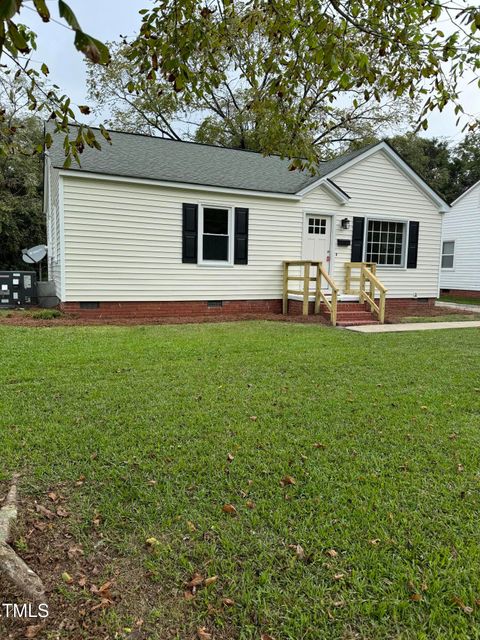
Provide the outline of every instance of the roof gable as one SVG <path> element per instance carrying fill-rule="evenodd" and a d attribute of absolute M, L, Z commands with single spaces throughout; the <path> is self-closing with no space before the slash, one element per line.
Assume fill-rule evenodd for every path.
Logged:
<path fill-rule="evenodd" d="M 333 166 L 330 171 L 323 176 L 299 191 L 299 195 L 304 196 L 317 186 L 319 186 L 325 178 L 332 180 L 338 175 L 342 173 L 374 154 L 380 152 L 384 152 L 397 168 L 405 175 L 437 206 L 440 211 L 447 211 L 450 207 L 443 197 L 430 187 L 420 175 L 386 142 L 383 141 L 364 148 L 355 153 L 337 158 L 337 166 Z"/>
<path fill-rule="evenodd" d="M 470 194 L 478 188 L 480 187 L 480 180 L 467 189 L 458 197 L 452 202 L 450 206 L 452 207 L 454 206 L 466 196 Z"/>

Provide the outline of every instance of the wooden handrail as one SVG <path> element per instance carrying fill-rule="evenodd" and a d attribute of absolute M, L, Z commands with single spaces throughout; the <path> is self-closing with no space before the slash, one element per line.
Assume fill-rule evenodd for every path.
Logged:
<path fill-rule="evenodd" d="M 323 266 L 322 262 L 316 261 L 283 261 L 283 313 L 285 316 L 288 312 L 288 298 L 289 294 L 302 296 L 302 315 L 308 315 L 308 311 L 310 295 L 310 282 L 315 281 L 315 299 L 314 310 L 315 314 L 319 314 L 321 302 L 324 302 L 330 313 L 331 324 L 335 326 L 337 313 L 337 303 L 339 288 Z M 322 276 L 332 290 L 331 300 L 328 300 L 321 287 Z M 303 276 L 294 276 L 289 274 L 289 266 L 303 266 Z M 303 286 L 301 290 L 290 289 L 288 284 L 290 280 L 303 282 Z M 315 267 L 315 277 L 311 277 L 310 273 L 311 267 Z"/>
<path fill-rule="evenodd" d="M 361 266 L 360 281 L 360 290 L 359 294 L 361 303 L 363 301 L 369 304 L 371 311 L 376 311 L 380 323 L 383 324 L 385 320 L 385 302 L 387 289 L 370 269 L 365 264 Z M 379 300 L 378 305 L 375 301 L 375 291 L 377 288 L 379 292 Z M 369 294 L 367 294 L 365 284 L 367 280 L 370 283 Z"/>

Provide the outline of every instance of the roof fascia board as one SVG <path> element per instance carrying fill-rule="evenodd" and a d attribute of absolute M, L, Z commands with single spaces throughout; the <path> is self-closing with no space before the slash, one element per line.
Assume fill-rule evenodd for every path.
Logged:
<path fill-rule="evenodd" d="M 462 199 L 477 187 L 480 186 L 480 181 L 478 181 L 475 183 L 469 188 L 465 191 L 459 196 L 451 203 L 450 207 L 452 207 L 455 205 Z"/>
<path fill-rule="evenodd" d="M 163 181 L 151 179 L 122 176 L 92 172 L 66 169 L 60 169 L 60 175 L 85 179 L 93 179 L 97 180 L 139 184 L 177 189 L 182 189 L 195 191 L 214 192 L 225 194 L 260 197 L 270 199 L 278 199 L 298 201 L 302 199 L 299 194 L 284 194 L 276 192 L 268 192 L 221 187 L 186 183 Z"/>
<path fill-rule="evenodd" d="M 333 181 L 329 179 L 325 179 L 325 180 L 321 182 L 318 186 L 322 187 L 340 203 L 338 204 L 344 205 L 348 203 L 351 197 L 339 187 Z"/>
<path fill-rule="evenodd" d="M 320 184 L 322 179 L 327 178 L 331 179 L 347 170 L 355 165 L 359 162 L 382 150 L 404 174 L 412 180 L 416 186 L 436 204 L 440 211 L 447 211 L 450 207 L 446 201 L 445 201 L 429 187 L 426 183 L 386 142 L 380 142 L 377 146 L 372 147 L 336 169 L 330 172 L 317 181 L 298 193 L 299 195 L 303 195 Z"/>

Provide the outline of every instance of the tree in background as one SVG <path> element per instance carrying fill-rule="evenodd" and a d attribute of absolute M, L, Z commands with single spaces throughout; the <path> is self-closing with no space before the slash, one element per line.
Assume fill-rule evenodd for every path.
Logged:
<path fill-rule="evenodd" d="M 253 78 L 248 86 L 244 86 L 237 75 L 226 77 L 217 85 L 205 86 L 200 97 L 191 100 L 189 94 L 176 91 L 170 81 L 158 79 L 154 85 L 146 82 L 141 92 L 134 91 L 135 81 L 141 74 L 134 61 L 128 60 L 132 49 L 125 43 L 108 43 L 113 58 L 107 66 L 88 65 L 88 96 L 95 114 L 109 113 L 108 127 L 119 130 L 157 135 L 172 139 L 191 139 L 199 142 L 263 152 L 267 147 L 269 152 L 288 156 L 293 144 L 299 153 L 313 146 L 321 146 L 323 156 L 365 135 L 381 135 L 387 128 L 411 126 L 419 105 L 410 99 L 400 98 L 379 103 L 374 98 L 360 99 L 357 91 L 344 92 L 342 99 L 343 106 L 330 106 L 326 117 L 322 82 L 317 80 L 305 81 L 299 89 L 302 95 L 291 106 L 297 119 L 302 118 L 306 131 L 301 139 L 296 135 L 291 114 L 285 113 L 283 119 L 273 118 L 270 109 L 250 108 L 254 102 L 268 102 L 268 78 L 266 74 Z M 236 50 L 238 68 L 246 66 L 251 53 L 248 46 L 238 46 Z M 260 49 L 255 51 L 256 56 L 261 57 Z M 259 39 L 258 46 L 264 46 Z"/>
<path fill-rule="evenodd" d="M 480 134 L 477 132 L 468 134 L 454 149 L 451 165 L 450 196 L 452 201 L 460 195 L 467 189 L 480 180 Z"/>
<path fill-rule="evenodd" d="M 10 154 L 0 155 L 0 270 L 23 269 L 27 268 L 21 257 L 21 249 L 45 242 L 45 220 L 43 212 L 43 198 L 42 175 L 43 163 L 41 154 L 35 153 L 35 147 L 43 144 L 43 126 L 40 120 L 28 111 L 29 100 L 24 81 L 21 76 L 17 76 L 5 69 L 0 69 L 0 108 L 3 113 L 3 120 L 10 133 Z"/>
<path fill-rule="evenodd" d="M 154 0 L 142 13 L 140 32 L 129 46 L 128 57 L 138 71 L 127 90 L 135 96 L 161 95 L 166 81 L 182 98 L 182 104 L 195 106 L 211 98 L 212 90 L 226 89 L 232 78 L 237 80 L 236 93 L 247 91 L 249 96 L 240 106 L 236 127 L 245 139 L 253 127 L 255 141 L 265 155 L 277 151 L 293 160 L 292 167 L 307 165 L 314 170 L 322 152 L 321 140 L 332 140 L 374 101 L 381 107 L 399 99 L 421 100 L 417 127 L 427 129 L 429 113 L 453 103 L 460 118 L 463 111 L 459 91 L 459 81 L 467 72 L 478 78 L 480 67 L 480 7 L 465 0 L 398 0 L 394 2 L 383 0 L 260 0 Z M 87 105 L 75 105 L 57 87 L 41 95 L 40 103 L 34 93 L 41 74 L 49 75 L 45 63 L 38 68 L 19 62 L 36 47 L 36 34 L 23 26 L 20 18 L 27 0 L 1 0 L 0 5 L 0 61 L 9 63 L 31 82 L 30 104 L 50 115 L 57 131 L 63 132 L 67 166 L 74 158 L 78 161 L 85 146 L 101 147 L 90 127 L 80 126 L 73 135 L 68 126 L 81 115 L 90 113 Z M 74 46 L 95 64 L 107 64 L 109 59 L 108 47 L 83 31 L 66 1 L 58 0 L 59 15 L 72 32 Z M 51 19 L 46 0 L 34 0 L 29 5 L 47 25 Z M 11 144 L 9 131 L 4 136 L 0 113 L 0 152 L 8 153 Z M 215 136 L 216 119 L 225 106 L 214 104 L 217 113 L 202 136 Z M 348 98 L 348 115 L 342 114 L 344 96 Z M 102 133 L 108 141 L 108 133 L 102 128 Z M 46 136 L 47 147 L 52 139 Z"/>
<path fill-rule="evenodd" d="M 465 2 L 432 0 L 387 2 L 383 0 L 304 0 L 300 3 L 283 0 L 233 2 L 229 0 L 184 0 L 180 3 L 169 0 L 158 0 L 144 12 L 140 34 L 129 46 L 128 56 L 138 70 L 129 88 L 132 94 L 142 95 L 148 87 L 167 80 L 188 106 L 212 100 L 212 92 L 224 92 L 227 104 L 246 92 L 236 111 L 243 117 L 236 119 L 236 130 L 254 131 L 254 138 L 264 154 L 276 152 L 291 158 L 293 167 L 307 166 L 314 171 L 327 143 L 344 138 L 342 131 L 354 123 L 361 112 L 376 103 L 377 109 L 400 99 L 421 100 L 417 127 L 427 129 L 430 112 L 453 102 L 459 116 L 463 111 L 459 98 L 458 81 L 467 71 L 477 75 L 480 68 L 479 45 L 480 9 Z M 220 119 L 226 103 L 212 101 L 214 115 L 206 124 L 202 139 L 217 139 Z M 232 84 L 236 88 L 233 97 L 227 89 Z M 440 27 L 448 23 L 448 34 Z"/>

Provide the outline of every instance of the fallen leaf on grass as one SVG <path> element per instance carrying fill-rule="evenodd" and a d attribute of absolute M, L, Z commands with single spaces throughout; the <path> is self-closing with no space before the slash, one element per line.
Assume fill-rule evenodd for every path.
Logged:
<path fill-rule="evenodd" d="M 63 572 L 65 573 L 62 573 L 62 580 L 67 584 L 72 584 L 74 580 L 73 579 L 71 575 L 67 572 Z"/>
<path fill-rule="evenodd" d="M 78 556 L 83 556 L 84 552 L 81 546 L 72 546 L 67 550 L 67 554 L 69 558 L 70 559 L 74 559 Z"/>
<path fill-rule="evenodd" d="M 218 576 L 215 575 L 205 579 L 204 583 L 205 587 L 207 587 L 213 584 L 218 580 Z"/>
<path fill-rule="evenodd" d="M 148 480 L 147 484 L 151 486 L 153 486 L 157 484 L 157 481 L 155 480 Z"/>
<path fill-rule="evenodd" d="M 341 608 L 341 607 L 345 606 L 345 602 L 343 600 L 333 601 L 333 606 L 337 608 Z"/>
<path fill-rule="evenodd" d="M 68 511 L 61 507 L 58 507 L 56 511 L 56 514 L 60 517 L 65 518 L 70 516 L 68 515 L 70 515 Z"/>
<path fill-rule="evenodd" d="M 459 597 L 455 596 L 453 599 L 454 604 L 456 604 L 465 614 L 469 615 L 473 613 L 473 608 L 465 604 Z"/>
<path fill-rule="evenodd" d="M 381 541 L 380 539 L 371 539 L 370 541 L 369 539 L 369 544 L 373 546 L 377 546 Z"/>
<path fill-rule="evenodd" d="M 78 584 L 81 587 L 85 587 L 87 583 L 87 578 L 84 576 L 82 576 L 78 581 L 77 585 Z"/>
<path fill-rule="evenodd" d="M 421 594 L 417 593 L 414 593 L 410 595 L 410 600 L 414 602 L 417 602 L 422 601 L 423 598 Z"/>
<path fill-rule="evenodd" d="M 24 637 L 29 640 L 37 637 L 38 633 L 42 630 L 43 625 L 41 624 L 37 624 L 39 625 L 32 625 L 27 627 L 25 631 Z"/>
<path fill-rule="evenodd" d="M 257 416 L 250 416 L 250 420 L 255 421 L 257 421 Z"/>
<path fill-rule="evenodd" d="M 38 504 L 36 504 L 36 510 L 39 514 L 48 518 L 49 519 L 55 518 L 55 514 L 53 512 L 42 505 Z"/>
<path fill-rule="evenodd" d="M 227 461 L 230 462 L 231 462 L 235 459 L 234 458 L 233 454 L 229 453 L 228 453 L 227 457 Z"/>
<path fill-rule="evenodd" d="M 458 434 L 454 432 L 452 433 L 447 437 L 451 440 L 454 440 L 458 438 Z"/>
<path fill-rule="evenodd" d="M 285 475 L 280 482 L 281 487 L 282 486 L 293 485 L 297 484 L 295 478 L 289 475 Z"/>
<path fill-rule="evenodd" d="M 233 599 L 229 598 L 224 598 L 222 601 L 223 605 L 226 606 L 231 607 L 229 606 L 234 606 L 235 603 Z"/>
<path fill-rule="evenodd" d="M 290 549 L 294 550 L 298 559 L 303 560 L 305 557 L 305 552 L 301 545 L 297 544 L 290 544 L 289 547 Z"/>
<path fill-rule="evenodd" d="M 464 471 L 464 467 L 460 462 L 457 466 L 457 471 L 458 473 L 462 473 Z"/>
<path fill-rule="evenodd" d="M 152 550 L 156 548 L 156 547 L 160 545 L 160 542 L 154 537 L 150 537 L 146 539 L 145 544 Z"/>
<path fill-rule="evenodd" d="M 256 505 L 255 504 L 252 500 L 248 500 L 246 503 L 246 507 L 249 509 L 254 509 Z"/>
<path fill-rule="evenodd" d="M 211 634 L 206 631 L 206 627 L 202 627 L 197 629 L 197 635 L 199 639 L 200 640 L 209 640 L 212 638 L 212 634 Z"/>
<path fill-rule="evenodd" d="M 334 575 L 334 580 L 337 581 L 342 580 L 345 576 L 345 574 L 341 573 L 339 573 Z"/>
<path fill-rule="evenodd" d="M 32 526 L 40 531 L 44 531 L 47 527 L 48 526 L 47 523 L 39 521 L 34 521 Z"/>
<path fill-rule="evenodd" d="M 187 586 L 191 588 L 199 586 L 203 584 L 204 580 L 203 576 L 199 573 L 195 573 L 192 577 Z"/>
<path fill-rule="evenodd" d="M 224 504 L 222 508 L 222 511 L 231 515 L 237 515 L 238 512 L 237 511 L 236 507 L 232 504 Z"/>
<path fill-rule="evenodd" d="M 102 608 L 106 608 L 113 604 L 112 600 L 111 600 L 107 598 L 102 598 L 100 602 L 92 607 L 91 607 L 90 611 L 94 611 Z"/>
<path fill-rule="evenodd" d="M 324 449 L 328 446 L 327 445 L 319 442 L 317 442 L 313 444 L 313 447 L 319 449 Z"/>
<path fill-rule="evenodd" d="M 190 521 L 187 521 L 187 528 L 188 528 L 190 532 L 196 532 L 196 527 L 194 523 Z"/>
<path fill-rule="evenodd" d="M 195 596 L 193 592 L 191 591 L 185 591 L 184 594 L 184 599 L 186 600 L 190 600 L 194 599 Z"/>
<path fill-rule="evenodd" d="M 338 556 L 338 552 L 337 551 L 333 549 L 330 549 L 325 552 L 325 553 L 331 557 L 336 557 Z"/>
<path fill-rule="evenodd" d="M 55 492 L 51 492 L 47 494 L 49 498 L 52 502 L 56 502 L 58 500 L 58 496 Z"/>
<path fill-rule="evenodd" d="M 76 486 L 80 486 L 83 485 L 86 479 L 87 478 L 83 475 L 80 475 L 79 479 L 75 482 Z"/>
<path fill-rule="evenodd" d="M 261 640 L 275 640 L 274 637 L 268 634 L 261 634 Z"/>

